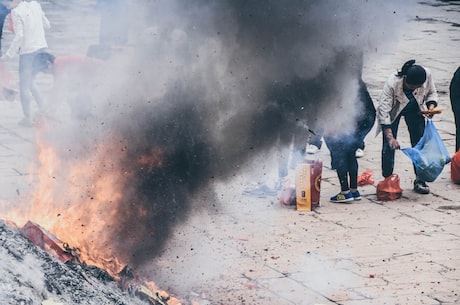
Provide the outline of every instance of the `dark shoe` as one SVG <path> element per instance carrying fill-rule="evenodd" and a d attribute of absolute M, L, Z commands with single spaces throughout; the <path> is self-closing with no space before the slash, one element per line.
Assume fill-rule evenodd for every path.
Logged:
<path fill-rule="evenodd" d="M 361 200 L 361 196 L 359 191 L 357 190 L 354 192 L 349 192 L 351 193 L 354 200 Z"/>
<path fill-rule="evenodd" d="M 423 181 L 415 180 L 414 183 L 414 191 L 420 194 L 429 194 L 430 192 L 430 190 L 426 183 Z"/>
<path fill-rule="evenodd" d="M 354 200 L 353 196 L 350 191 L 349 193 L 345 194 L 340 193 L 336 195 L 331 197 L 330 200 L 331 202 L 338 203 L 349 203 Z"/>

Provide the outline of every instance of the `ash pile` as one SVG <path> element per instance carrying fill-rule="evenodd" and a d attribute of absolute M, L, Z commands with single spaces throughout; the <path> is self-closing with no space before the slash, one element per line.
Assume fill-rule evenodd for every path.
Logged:
<path fill-rule="evenodd" d="M 102 305 L 106 304 L 129 305 L 168 305 L 169 297 L 164 297 L 157 292 L 153 292 L 141 283 L 132 270 L 126 267 L 121 271 L 117 280 L 108 273 L 102 269 L 80 263 L 76 254 L 67 246 L 58 244 L 59 240 L 37 225 L 29 222 L 21 229 L 0 219 L 0 304 L 41 305 L 63 305 L 73 304 Z M 35 239 L 31 240 L 24 232 L 29 233 L 34 232 Z M 56 246 L 63 247 L 61 252 Z M 36 233 L 43 232 L 42 236 Z"/>

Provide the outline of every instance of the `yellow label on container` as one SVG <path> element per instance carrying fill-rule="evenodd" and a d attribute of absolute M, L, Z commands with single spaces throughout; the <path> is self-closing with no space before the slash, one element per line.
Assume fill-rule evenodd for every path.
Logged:
<path fill-rule="evenodd" d="M 296 188 L 296 209 L 302 211 L 312 211 L 311 196 L 311 165 L 307 163 L 299 163 L 296 167 L 296 178 L 295 182 Z"/>

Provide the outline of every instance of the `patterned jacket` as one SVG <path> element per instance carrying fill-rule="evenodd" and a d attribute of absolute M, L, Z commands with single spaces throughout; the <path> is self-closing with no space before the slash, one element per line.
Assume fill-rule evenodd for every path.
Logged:
<path fill-rule="evenodd" d="M 398 116 L 409 102 L 409 100 L 403 90 L 403 77 L 398 77 L 394 72 L 387 80 L 380 95 L 377 110 L 377 120 L 379 124 L 379 128 L 377 128 L 377 135 L 381 130 L 381 125 L 389 125 L 394 122 Z M 421 111 L 427 109 L 427 102 L 434 102 L 436 107 L 438 102 L 438 96 L 431 72 L 429 69 L 424 67 L 427 75 L 426 81 L 424 83 L 421 87 L 414 90 L 413 94 L 419 105 Z"/>

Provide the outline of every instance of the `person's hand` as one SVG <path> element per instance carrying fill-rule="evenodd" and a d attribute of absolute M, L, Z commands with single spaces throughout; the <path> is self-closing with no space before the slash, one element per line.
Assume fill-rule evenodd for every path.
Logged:
<path fill-rule="evenodd" d="M 395 149 L 400 149 L 400 145 L 398 141 L 393 137 L 392 131 L 390 128 L 386 128 L 384 131 L 385 136 L 390 147 L 390 148 Z"/>
<path fill-rule="evenodd" d="M 428 109 L 428 113 L 424 116 L 430 119 L 432 119 L 434 115 L 435 114 L 431 111 L 435 108 L 433 104 L 430 104 L 429 108 Z"/>
<path fill-rule="evenodd" d="M 431 119 L 433 118 L 434 114 L 438 114 L 441 113 L 441 110 L 437 110 L 435 109 L 436 105 L 435 103 L 429 103 L 428 110 L 422 111 L 422 113 L 426 118 Z"/>
<path fill-rule="evenodd" d="M 398 141 L 396 139 L 392 137 L 388 142 L 390 147 L 391 148 L 395 150 L 398 149 L 400 149 L 400 145 Z"/>

